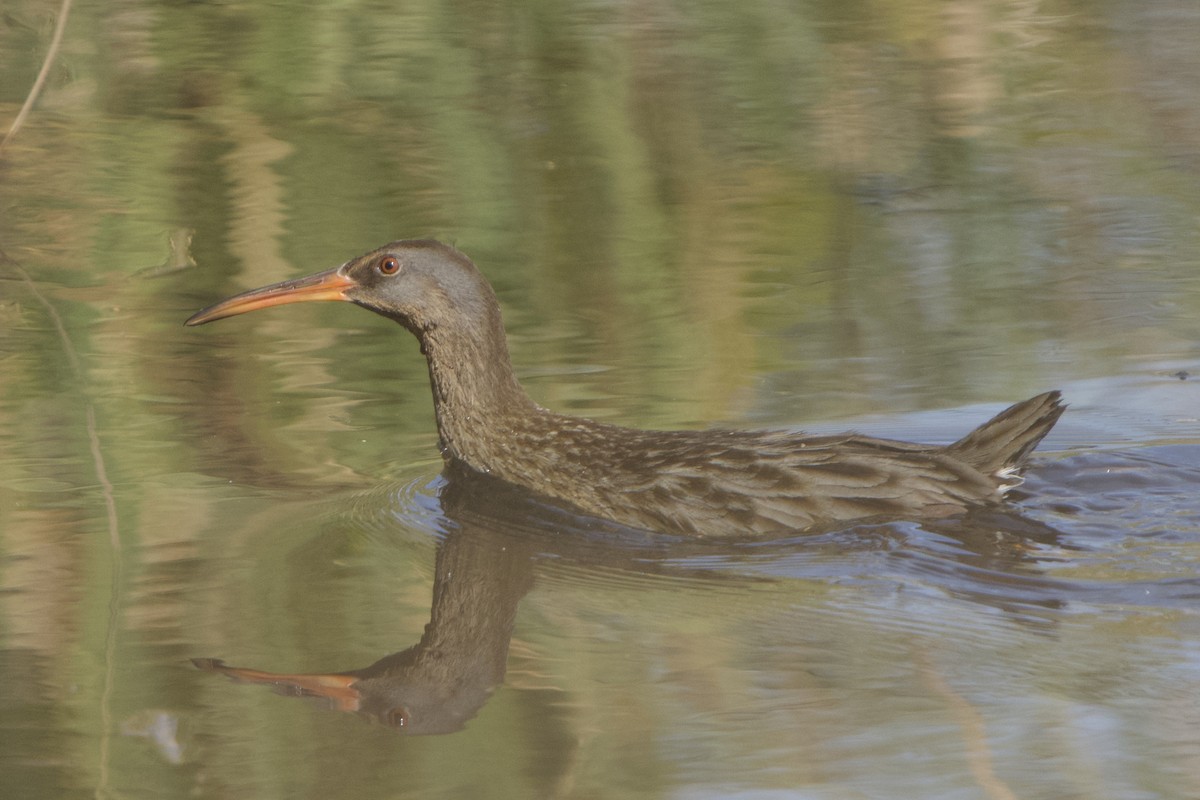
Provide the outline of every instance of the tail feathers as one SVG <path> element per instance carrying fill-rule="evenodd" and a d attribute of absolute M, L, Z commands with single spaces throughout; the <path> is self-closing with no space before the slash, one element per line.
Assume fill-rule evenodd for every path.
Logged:
<path fill-rule="evenodd" d="M 973 466 L 985 474 L 1008 475 L 1019 472 L 1029 454 L 1053 427 L 1065 409 L 1060 391 L 1051 391 L 1011 406 L 958 441 L 946 448 L 947 453 Z"/>

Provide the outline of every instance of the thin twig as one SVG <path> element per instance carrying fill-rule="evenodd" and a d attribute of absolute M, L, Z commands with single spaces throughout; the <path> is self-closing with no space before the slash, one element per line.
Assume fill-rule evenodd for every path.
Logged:
<path fill-rule="evenodd" d="M 1008 785 L 996 772 L 982 715 L 968 700 L 951 687 L 945 677 L 936 667 L 929 652 L 923 648 L 915 653 L 918 668 L 927 686 L 947 703 L 962 731 L 969 769 L 985 796 L 991 800 L 1017 800 L 1017 796 Z"/>
<path fill-rule="evenodd" d="M 4 137 L 0 142 L 0 155 L 2 155 L 4 148 L 22 126 L 42 90 L 51 67 L 57 55 L 62 39 L 70 9 L 73 0 L 63 0 L 52 38 L 42 66 L 24 103 Z"/>
<path fill-rule="evenodd" d="M 0 262 L 7 262 L 27 285 L 31 294 L 45 309 L 55 328 L 71 369 L 85 392 L 86 428 L 95 472 L 105 504 L 109 542 L 112 558 L 109 615 L 105 648 L 105 668 L 100 711 L 101 718 L 99 779 L 94 793 L 97 798 L 107 796 L 109 789 L 109 753 L 113 726 L 111 706 L 115 683 L 116 641 L 119 628 L 123 579 L 122 542 L 114 487 L 109 477 L 99 435 L 94 404 L 87 395 L 84 371 L 79 357 L 60 314 L 22 266 L 0 251 Z"/>

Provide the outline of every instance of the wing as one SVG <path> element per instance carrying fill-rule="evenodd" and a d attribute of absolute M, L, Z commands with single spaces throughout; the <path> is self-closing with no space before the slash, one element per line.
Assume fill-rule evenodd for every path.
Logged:
<path fill-rule="evenodd" d="M 781 434 L 742 434 L 734 432 L 716 438 L 709 431 L 705 437 L 661 442 L 659 447 L 646 447 L 641 468 L 617 470 L 627 478 L 620 490 L 605 492 L 603 515 L 639 527 L 712 536 L 731 536 L 802 530 L 816 525 L 871 518 L 940 517 L 999 499 L 996 482 L 937 448 L 852 435 L 815 438 Z"/>

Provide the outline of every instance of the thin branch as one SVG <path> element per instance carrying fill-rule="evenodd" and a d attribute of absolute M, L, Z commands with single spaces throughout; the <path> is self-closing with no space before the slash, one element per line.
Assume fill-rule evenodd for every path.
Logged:
<path fill-rule="evenodd" d="M 53 63 L 58 53 L 69 14 L 72 0 L 63 0 L 51 42 L 41 68 L 29 93 L 24 103 L 4 137 L 0 142 L 0 155 L 2 155 L 4 148 L 22 126 L 41 92 Z"/>
<path fill-rule="evenodd" d="M 918 668 L 927 686 L 945 701 L 953 713 L 962 732 L 969 769 L 985 796 L 991 800 L 1017 800 L 1017 796 L 1008 785 L 996 772 L 982 715 L 968 700 L 950 686 L 944 675 L 936 667 L 929 652 L 923 648 L 915 653 Z"/>
<path fill-rule="evenodd" d="M 98 799 L 109 795 L 110 776 L 109 767 L 111 738 L 114 727 L 112 719 L 112 700 L 115 684 L 117 634 L 119 629 L 123 582 L 122 542 L 114 487 L 108 474 L 97 423 L 94 403 L 88 395 L 85 382 L 86 378 L 81 361 L 60 314 L 23 267 L 0 251 L 0 263 L 7 263 L 22 279 L 35 299 L 44 307 L 56 330 L 72 371 L 82 387 L 85 396 L 86 428 L 95 472 L 105 504 L 109 543 L 112 556 L 109 616 L 105 640 L 105 671 L 100 704 L 101 726 L 100 738 L 99 779 L 94 794 Z"/>

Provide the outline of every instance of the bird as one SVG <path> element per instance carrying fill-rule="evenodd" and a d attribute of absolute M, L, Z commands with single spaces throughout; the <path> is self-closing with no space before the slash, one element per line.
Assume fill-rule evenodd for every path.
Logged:
<path fill-rule="evenodd" d="M 325 271 L 243 292 L 196 312 L 184 324 L 194 326 L 272 306 L 305 301 L 348 301 L 397 322 L 416 337 L 427 362 L 440 449 L 445 463 L 457 471 L 500 482 L 577 513 L 640 530 L 686 537 L 742 538 L 785 535 L 874 519 L 913 520 L 943 518 L 1005 503 L 1005 493 L 1021 483 L 1028 456 L 1066 410 L 1059 391 L 1049 391 L 1011 406 L 950 445 L 927 445 L 858 434 L 812 435 L 786 430 L 701 429 L 691 430 L 641 430 L 559 413 L 539 406 L 520 386 L 511 362 L 499 302 L 488 280 L 467 255 L 435 239 L 397 240 Z"/>

